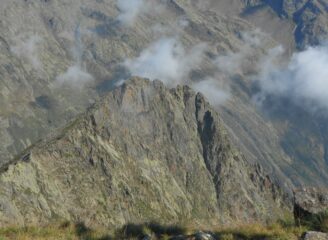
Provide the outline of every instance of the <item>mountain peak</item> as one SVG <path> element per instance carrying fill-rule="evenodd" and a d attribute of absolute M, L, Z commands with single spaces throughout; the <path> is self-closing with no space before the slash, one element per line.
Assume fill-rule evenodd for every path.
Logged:
<path fill-rule="evenodd" d="M 77 221 L 82 220 L 91 225 L 120 225 L 125 223 L 146 221 L 150 219 L 166 223 L 185 220 L 207 222 L 250 221 L 277 217 L 285 204 L 282 192 L 261 169 L 251 166 L 231 143 L 216 111 L 205 101 L 203 96 L 184 86 L 171 89 L 166 87 L 159 81 L 152 81 L 134 77 L 107 95 L 103 100 L 62 130 L 62 134 L 33 147 L 29 150 L 28 161 L 21 161 L 8 167 L 0 176 L 1 203 L 4 207 L 3 216 L 0 220 L 2 225 L 15 223 L 34 224 L 44 223 L 55 218 Z M 19 191 L 19 195 L 14 194 Z"/>

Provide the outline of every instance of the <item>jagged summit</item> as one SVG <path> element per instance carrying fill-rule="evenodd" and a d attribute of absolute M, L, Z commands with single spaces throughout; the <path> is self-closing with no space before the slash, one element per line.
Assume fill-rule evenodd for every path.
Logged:
<path fill-rule="evenodd" d="M 210 222 L 249 221 L 257 219 L 271 219 L 277 217 L 285 206 L 285 200 L 281 191 L 264 172 L 260 166 L 251 166 L 233 145 L 229 138 L 217 112 L 213 110 L 202 95 L 185 86 L 169 89 L 159 81 L 151 81 L 135 77 L 111 92 L 101 101 L 66 127 L 58 134 L 34 146 L 17 162 L 8 166 L 0 175 L 1 212 L 0 217 L 0 225 L 21 224 L 43 224 L 53 220 L 64 219 L 74 221 L 82 221 L 89 225 L 119 226 L 129 222 L 156 221 L 167 223 L 186 221 Z"/>

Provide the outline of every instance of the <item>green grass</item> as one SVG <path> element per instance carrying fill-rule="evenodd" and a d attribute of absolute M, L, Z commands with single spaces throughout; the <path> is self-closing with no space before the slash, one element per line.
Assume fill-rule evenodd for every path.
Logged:
<path fill-rule="evenodd" d="M 307 229 L 302 227 L 302 228 L 294 226 L 292 227 L 286 227 L 278 223 L 276 223 L 271 225 L 267 226 L 260 224 L 255 224 L 240 226 L 234 228 L 220 229 L 215 232 L 215 235 L 220 239 L 235 240 L 233 239 L 254 240 L 258 239 L 277 240 L 291 240 L 295 239 L 295 240 L 299 239 L 302 235 Z"/>
<path fill-rule="evenodd" d="M 82 223 L 72 224 L 68 222 L 63 222 L 65 223 L 51 225 L 42 227 L 24 227 L 20 228 L 14 227 L 0 228 L 0 240 L 112 240 L 113 238 L 106 234 L 106 232 L 102 230 L 92 230 L 88 228 Z"/>
<path fill-rule="evenodd" d="M 306 226 L 311 229 L 318 231 L 324 232 L 328 232 L 328 208 L 326 211 L 316 214 L 311 215 L 304 217 L 304 218 L 301 222 L 302 225 Z"/>

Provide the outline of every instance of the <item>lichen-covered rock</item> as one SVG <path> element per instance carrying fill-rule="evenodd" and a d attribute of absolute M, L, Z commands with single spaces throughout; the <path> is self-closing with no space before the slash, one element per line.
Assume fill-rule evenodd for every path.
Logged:
<path fill-rule="evenodd" d="M 188 87 L 167 88 L 159 81 L 152 82 L 142 79 L 134 78 L 107 95 L 104 99 L 57 134 L 37 144 L 1 171 L 0 178 L 0 225 L 23 224 L 38 224 L 60 219 L 75 221 L 83 221 L 88 225 L 118 226 L 131 222 L 155 221 L 161 223 L 175 223 L 181 221 L 194 221 L 206 223 L 271 219 L 279 216 L 285 204 L 281 191 L 264 172 L 260 167 L 250 165 L 233 145 L 229 138 L 217 112 L 214 111 L 201 94 L 197 94 Z"/>

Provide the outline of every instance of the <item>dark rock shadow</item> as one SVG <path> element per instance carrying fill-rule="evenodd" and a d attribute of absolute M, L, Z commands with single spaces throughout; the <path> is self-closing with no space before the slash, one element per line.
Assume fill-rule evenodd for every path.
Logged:
<path fill-rule="evenodd" d="M 115 239 L 113 238 L 109 235 L 105 235 L 100 237 L 93 237 L 92 234 L 92 229 L 88 228 L 83 222 L 79 222 L 75 224 L 75 232 L 79 239 L 80 240 L 111 240 Z"/>
<path fill-rule="evenodd" d="M 186 231 L 186 229 L 185 228 L 173 225 L 163 225 L 156 222 L 150 222 L 146 223 L 140 224 L 135 224 L 131 223 L 127 224 L 120 229 L 118 230 L 117 235 L 124 239 L 129 238 L 144 239 L 151 234 L 157 236 L 155 237 L 159 237 L 165 235 L 173 236 L 184 235 Z"/>

